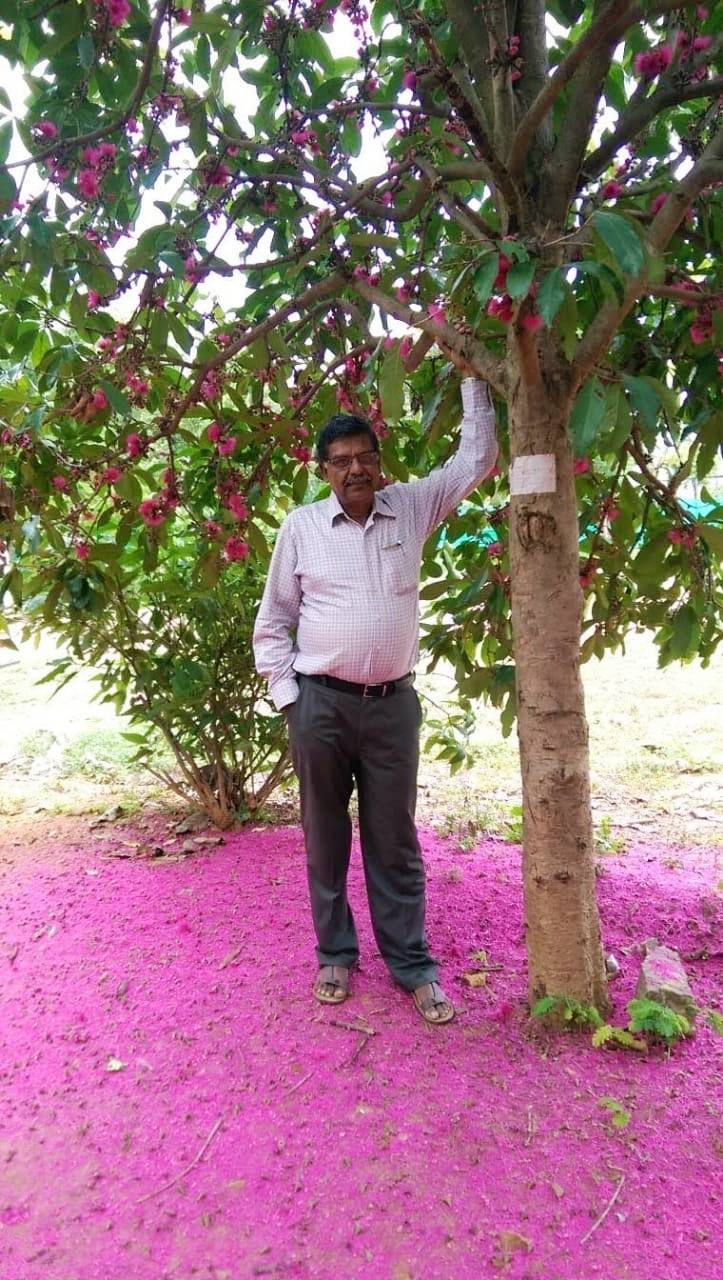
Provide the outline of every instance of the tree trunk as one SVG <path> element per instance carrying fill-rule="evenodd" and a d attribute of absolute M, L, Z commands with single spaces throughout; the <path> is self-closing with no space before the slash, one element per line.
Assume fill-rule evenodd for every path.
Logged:
<path fill-rule="evenodd" d="M 561 366 L 549 369 L 544 379 L 534 359 L 532 378 L 524 367 L 524 353 L 513 348 L 510 402 L 511 482 L 510 538 L 512 619 L 517 680 L 518 725 L 523 795 L 524 887 L 530 998 L 557 994 L 607 1008 L 607 987 L 596 900 L 589 781 L 588 736 L 579 661 L 582 597 L 579 576 L 578 531 L 572 457 L 567 430 L 570 403 Z M 536 474 L 527 483 L 515 478 L 515 458 L 554 456 L 554 491 L 542 492 L 547 483 Z M 547 465 L 540 458 L 533 472 Z"/>

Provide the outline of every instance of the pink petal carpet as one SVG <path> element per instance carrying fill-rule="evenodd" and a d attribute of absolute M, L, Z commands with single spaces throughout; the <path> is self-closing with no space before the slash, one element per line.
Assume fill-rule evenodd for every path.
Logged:
<path fill-rule="evenodd" d="M 310 996 L 314 964 L 299 827 L 244 830 L 181 860 L 113 857 L 134 832 L 120 827 L 109 838 L 62 838 L 19 860 L 7 845 L 2 851 L 4 890 L 0 914 L 0 1280 L 292 1280 L 479 1280 L 500 1275 L 511 1280 L 711 1280 L 720 1273 L 722 1139 L 718 1119 L 721 1040 L 701 1019 L 697 1037 L 672 1051 L 643 1055 L 591 1048 L 589 1033 L 550 1037 L 527 1018 L 519 849 L 485 839 L 470 853 L 426 830 L 421 836 L 429 873 L 428 935 L 460 1015 L 448 1028 L 428 1028 L 390 980 L 373 944 L 357 851 L 349 884 L 364 953 L 349 1002 L 337 1008 L 321 1007 Z M 634 991 L 643 940 L 652 935 L 688 954 L 720 948 L 720 889 L 715 850 L 638 846 L 600 861 L 599 892 L 606 951 L 614 951 L 623 972 L 610 986 L 618 1024 Z M 686 966 L 700 1005 L 720 1007 L 720 961 L 702 958 Z M 464 979 L 480 949 L 487 952 L 486 984 L 471 989 Z"/>

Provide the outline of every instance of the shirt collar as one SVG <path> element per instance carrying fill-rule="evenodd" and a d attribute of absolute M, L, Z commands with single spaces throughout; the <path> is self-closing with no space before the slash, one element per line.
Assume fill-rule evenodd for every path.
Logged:
<path fill-rule="evenodd" d="M 372 510 L 372 514 L 396 519 L 396 514 L 389 499 L 384 490 L 380 490 L 375 493 Z M 330 525 L 333 524 L 337 517 L 346 515 L 336 494 L 332 492 L 327 500 Z"/>

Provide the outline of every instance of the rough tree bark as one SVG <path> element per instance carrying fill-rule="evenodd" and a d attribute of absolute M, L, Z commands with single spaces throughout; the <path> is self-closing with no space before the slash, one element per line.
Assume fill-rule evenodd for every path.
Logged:
<path fill-rule="evenodd" d="M 553 351 L 544 362 L 532 358 L 525 332 L 510 337 L 510 391 L 508 399 L 512 476 L 517 458 L 553 461 L 553 491 L 516 493 L 512 484 L 510 521 L 511 605 L 517 682 L 518 730 L 523 792 L 524 895 L 530 996 L 533 1000 L 546 994 L 565 994 L 603 1009 L 607 1006 L 607 987 L 596 900 L 589 780 L 588 734 L 580 669 L 582 594 L 579 579 L 579 542 L 573 462 L 567 429 L 570 406 L 570 382 Z"/>

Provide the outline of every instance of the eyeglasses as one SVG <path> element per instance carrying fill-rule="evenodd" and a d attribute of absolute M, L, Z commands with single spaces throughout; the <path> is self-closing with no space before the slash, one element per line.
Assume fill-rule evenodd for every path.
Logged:
<path fill-rule="evenodd" d="M 379 453 L 375 450 L 370 450 L 348 455 L 338 455 L 325 459 L 328 465 L 339 471 L 347 471 L 355 460 L 362 466 L 367 467 L 379 464 Z"/>

